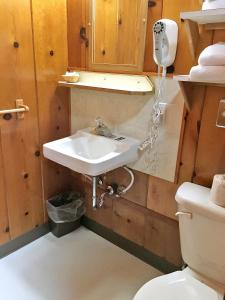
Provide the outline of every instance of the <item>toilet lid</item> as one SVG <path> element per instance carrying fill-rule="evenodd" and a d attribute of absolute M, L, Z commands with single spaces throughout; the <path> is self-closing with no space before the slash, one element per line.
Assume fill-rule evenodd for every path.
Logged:
<path fill-rule="evenodd" d="M 217 292 L 201 282 L 187 274 L 181 271 L 179 271 L 167 275 L 161 276 L 152 280 L 147 283 L 139 290 L 133 300 L 195 300 L 218 300 L 218 296 Z"/>

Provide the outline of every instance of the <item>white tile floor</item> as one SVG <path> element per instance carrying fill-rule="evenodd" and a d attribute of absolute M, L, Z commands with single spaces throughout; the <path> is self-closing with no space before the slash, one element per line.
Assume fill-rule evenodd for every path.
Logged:
<path fill-rule="evenodd" d="M 76 231 L 63 237 L 58 239 L 50 233 L 6 257 L 0 260 L 0 299 L 5 300 L 131 300 L 138 289 L 147 281 L 162 274 L 159 271 L 148 265 L 90 231 L 82 227 Z"/>

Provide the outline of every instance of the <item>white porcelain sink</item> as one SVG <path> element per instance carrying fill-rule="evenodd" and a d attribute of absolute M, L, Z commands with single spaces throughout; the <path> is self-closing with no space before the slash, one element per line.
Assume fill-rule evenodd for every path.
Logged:
<path fill-rule="evenodd" d="M 45 157 L 53 161 L 71 169 L 77 172 L 93 176 L 96 176 L 132 162 L 138 159 L 138 146 L 140 145 L 140 141 L 126 136 L 115 135 L 113 138 L 109 138 L 95 135 L 89 132 L 89 128 L 88 129 L 80 130 L 75 134 L 71 136 L 45 144 L 43 146 L 43 153 Z"/>

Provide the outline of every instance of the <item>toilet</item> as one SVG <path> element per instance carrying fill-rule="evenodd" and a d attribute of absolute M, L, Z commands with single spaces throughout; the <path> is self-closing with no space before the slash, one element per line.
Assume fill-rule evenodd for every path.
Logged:
<path fill-rule="evenodd" d="M 135 295 L 134 300 L 225 300 L 225 288 L 225 208 L 218 206 L 209 200 L 210 189 L 191 183 L 184 183 L 179 188 L 176 195 L 176 200 L 178 204 L 178 211 L 176 215 L 179 217 L 179 225 L 182 255 L 183 259 L 187 266 L 183 271 L 179 271 L 166 275 L 161 276 L 150 281 L 143 286 Z"/>

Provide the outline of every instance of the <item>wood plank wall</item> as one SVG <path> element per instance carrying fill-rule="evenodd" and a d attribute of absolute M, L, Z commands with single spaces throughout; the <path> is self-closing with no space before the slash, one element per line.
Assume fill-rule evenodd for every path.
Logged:
<path fill-rule="evenodd" d="M 0 53 L 0 75 L 1 79 L 0 98 L 0 105 L 1 109 L 8 108 L 15 108 L 15 99 L 23 99 L 25 104 L 29 106 L 30 110 L 25 116 L 24 120 L 18 120 L 15 114 L 9 115 L 8 119 L 0 118 L 0 166 L 1 170 L 0 177 L 1 187 L 0 185 L 1 193 L 0 203 L 1 208 L 0 233 L 0 242 L 2 243 L 14 238 L 26 232 L 43 223 L 43 211 L 42 188 L 40 159 L 35 154 L 39 149 L 39 138 L 38 117 L 35 81 L 34 61 L 30 1 L 26 0 L 19 3 L 15 0 L 10 1 L 1 1 L 0 8 L 0 34 L 1 38 Z"/>
<path fill-rule="evenodd" d="M 0 109 L 9 108 L 15 108 L 15 100 L 23 98 L 24 102 L 30 109 L 23 120 L 17 120 L 14 113 L 8 118 L 0 118 L 0 244 L 4 243 L 42 224 L 46 221 L 44 214 L 44 200 L 57 193 L 69 188 L 71 177 L 69 171 L 57 165 L 44 160 L 41 154 L 42 144 L 55 139 L 69 135 L 69 97 L 68 90 L 57 88 L 57 81 L 60 75 L 64 73 L 68 66 L 67 35 L 67 5 L 66 0 L 52 0 L 46 1 L 28 0 L 20 1 L 0 1 L 0 34 L 1 38 L 0 49 L 0 76 L 1 80 L 0 93 Z"/>
<path fill-rule="evenodd" d="M 116 232 L 177 265 L 181 265 L 181 258 L 179 244 L 178 225 L 174 215 L 176 211 L 176 204 L 174 198 L 178 186 L 185 181 L 191 181 L 206 186 L 211 185 L 214 174 L 219 173 L 225 173 L 225 131 L 215 126 L 218 103 L 220 99 L 225 97 L 225 89 L 217 87 L 197 87 L 193 88 L 192 95 L 194 105 L 190 113 L 186 112 L 182 145 L 178 182 L 174 184 L 139 172 L 135 172 L 135 184 L 131 191 L 122 199 L 107 198 L 103 210 L 93 211 L 91 207 L 91 191 L 89 185 L 86 181 L 80 184 L 80 188 L 86 192 L 87 206 L 88 206 L 87 215 L 91 218 Z M 177 57 L 174 65 L 176 74 L 187 74 L 192 66 L 196 64 L 191 55 L 188 44 L 188 39 L 185 29 L 185 25 L 180 19 L 179 15 L 181 11 L 191 11 L 200 9 L 200 1 L 192 0 L 188 1 L 172 0 L 155 0 L 156 5 L 149 8 L 144 68 L 144 72 L 156 72 L 156 67 L 152 58 L 152 26 L 155 21 L 161 18 L 171 18 L 179 24 L 179 39 Z M 78 35 L 80 26 L 85 26 L 85 15 L 79 13 L 80 10 L 84 11 L 85 1 L 81 0 L 67 0 L 68 6 L 68 27 L 69 63 L 69 67 L 85 68 L 85 49 Z M 201 32 L 198 53 L 208 45 L 217 41 L 225 41 L 225 34 L 223 30 L 214 32 Z M 126 185 L 126 174 L 120 169 L 107 174 L 107 183 L 115 181 Z M 78 181 L 77 174 L 74 181 Z"/>
<path fill-rule="evenodd" d="M 54 0 L 44 1 L 32 0 L 32 9 L 33 23 L 36 78 L 39 116 L 40 146 L 49 141 L 58 139 L 69 135 L 70 129 L 70 123 L 69 125 L 70 115 L 69 90 L 57 87 L 57 82 L 62 74 L 66 71 L 68 64 L 67 31 L 67 4 L 65 0 Z M 50 197 L 60 192 L 69 188 L 70 184 L 70 174 L 69 170 L 42 157 L 43 194 L 44 201 Z"/>

